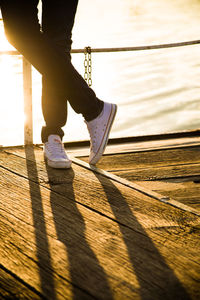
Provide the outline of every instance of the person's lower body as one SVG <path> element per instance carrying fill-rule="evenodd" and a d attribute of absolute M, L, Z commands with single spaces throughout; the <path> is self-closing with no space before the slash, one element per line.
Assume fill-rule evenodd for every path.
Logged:
<path fill-rule="evenodd" d="M 52 41 L 59 49 L 63 56 L 70 61 L 71 57 L 70 53 L 72 41 L 72 30 L 74 22 L 77 7 L 78 3 L 78 0 L 72 0 L 48 1 L 43 0 L 42 5 L 42 31 L 46 38 Z M 64 134 L 62 127 L 66 124 L 67 118 L 67 100 L 65 96 L 61 94 L 51 82 L 47 76 L 43 76 L 42 81 L 42 109 L 45 122 L 46 126 L 43 127 L 41 134 L 43 142 L 47 141 L 50 134 L 57 134 L 62 138 Z"/>
<path fill-rule="evenodd" d="M 42 109 L 46 125 L 42 129 L 42 142 L 47 144 L 49 135 L 57 135 L 62 139 L 64 133 L 62 129 L 66 122 L 67 116 L 67 99 L 75 112 L 82 114 L 86 121 L 90 123 L 100 115 L 105 105 L 102 101 L 97 98 L 94 92 L 87 84 L 78 72 L 76 71 L 71 63 L 70 51 L 71 47 L 71 31 L 73 26 L 78 0 L 65 0 L 53 1 L 43 0 L 42 31 L 38 20 L 37 10 L 38 0 L 20 0 L 16 1 L 8 0 L 1 0 L 1 8 L 5 29 L 8 39 L 13 46 L 26 57 L 35 68 L 42 74 L 43 78 Z"/>

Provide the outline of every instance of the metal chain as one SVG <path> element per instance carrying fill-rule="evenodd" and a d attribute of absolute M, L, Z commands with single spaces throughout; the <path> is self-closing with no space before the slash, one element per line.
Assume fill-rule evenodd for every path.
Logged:
<path fill-rule="evenodd" d="M 84 74 L 84 78 L 90 88 L 92 85 L 92 68 L 91 51 L 91 47 L 85 47 L 84 50 L 85 59 L 84 60 L 84 66 L 85 70 Z"/>

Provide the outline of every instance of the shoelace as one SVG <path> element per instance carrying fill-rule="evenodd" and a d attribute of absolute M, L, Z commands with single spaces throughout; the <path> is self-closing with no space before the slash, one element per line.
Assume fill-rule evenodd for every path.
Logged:
<path fill-rule="evenodd" d="M 48 142 L 47 145 L 48 151 L 51 153 L 63 156 L 66 156 L 66 154 L 63 146 L 62 143 L 57 142 L 51 143 Z"/>
<path fill-rule="evenodd" d="M 94 124 L 91 128 L 89 125 L 89 123 L 88 125 L 86 121 L 86 123 L 87 125 L 90 137 L 91 143 L 90 142 L 90 147 L 91 151 L 94 151 L 95 153 L 95 147 L 97 146 L 96 139 L 97 138 L 96 135 L 98 130 L 98 126 L 96 125 L 95 127 Z M 106 123 L 104 123 L 102 127 L 102 133 L 104 133 L 106 128 Z"/>
<path fill-rule="evenodd" d="M 96 133 L 98 129 L 96 125 L 95 128 L 90 128 L 88 124 L 86 122 L 88 129 L 88 130 L 90 137 L 90 142 L 91 140 L 90 146 L 91 150 L 93 150 L 95 146 L 96 142 Z"/>

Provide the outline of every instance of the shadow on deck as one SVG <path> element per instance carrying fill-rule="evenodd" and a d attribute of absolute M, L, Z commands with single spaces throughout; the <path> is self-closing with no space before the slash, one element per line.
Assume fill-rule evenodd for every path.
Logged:
<path fill-rule="evenodd" d="M 32 146 L 13 148 L 2 148 L 0 152 L 0 244 L 0 296 L 4 299 L 146 299 L 181 299 L 200 299 L 200 270 L 199 255 L 200 243 L 199 239 L 200 225 L 200 137 L 194 135 L 188 136 L 170 136 L 158 139 L 130 141 L 108 146 L 105 153 L 97 167 L 92 167 L 87 164 L 87 156 L 88 150 L 83 147 L 67 148 L 73 160 L 72 168 L 68 170 L 54 170 L 47 167 L 44 161 L 41 147 Z"/>

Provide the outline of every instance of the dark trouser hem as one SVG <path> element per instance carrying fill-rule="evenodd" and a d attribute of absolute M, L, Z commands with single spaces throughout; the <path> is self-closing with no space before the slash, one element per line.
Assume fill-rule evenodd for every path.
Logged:
<path fill-rule="evenodd" d="M 91 121 L 100 115 L 102 111 L 104 106 L 104 102 L 98 99 L 96 100 L 98 100 L 98 104 L 99 104 L 98 110 L 92 111 L 91 112 L 91 113 L 84 115 L 83 115 L 85 119 L 87 122 Z"/>
<path fill-rule="evenodd" d="M 61 139 L 61 141 L 64 135 L 64 133 L 62 129 L 60 128 L 51 127 L 43 126 L 42 128 L 41 135 L 42 143 L 44 143 L 48 141 L 48 136 L 52 134 L 59 135 Z"/>
<path fill-rule="evenodd" d="M 57 127 L 53 126 L 43 126 L 42 128 L 41 135 L 42 143 L 44 143 L 48 141 L 48 136 L 52 134 L 60 135 L 61 141 L 64 135 L 64 132 L 60 126 L 59 119 L 57 122 L 55 118 L 54 120 L 54 124 L 57 123 L 59 124 Z M 94 113 L 92 113 L 89 115 L 84 117 L 87 122 L 91 121 L 97 117 L 99 116 L 102 111 L 104 106 L 104 102 L 100 100 L 99 101 L 99 110 Z M 63 114 L 66 115 L 66 112 L 63 111 Z M 65 125 L 64 123 L 63 126 Z"/>

